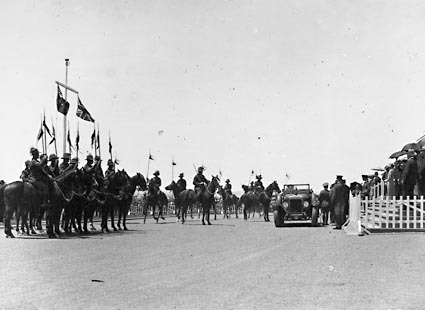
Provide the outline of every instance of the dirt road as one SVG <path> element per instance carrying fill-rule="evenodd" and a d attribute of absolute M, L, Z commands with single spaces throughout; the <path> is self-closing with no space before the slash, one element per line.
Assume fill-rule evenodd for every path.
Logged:
<path fill-rule="evenodd" d="M 329 227 L 307 227 L 299 226 L 276 229 L 273 224 L 254 219 L 245 222 L 241 219 L 215 220 L 212 226 L 201 226 L 199 220 L 189 220 L 184 226 L 170 218 L 156 225 L 151 218 L 146 225 L 139 218 L 129 221 L 129 231 L 104 234 L 97 232 L 81 236 L 76 235 L 59 239 L 47 239 L 45 235 L 12 239 L 0 238 L 2 252 L 0 309 L 293 309 L 424 309 L 423 276 L 425 272 L 425 235 L 421 233 L 362 236 L 348 236 Z"/>

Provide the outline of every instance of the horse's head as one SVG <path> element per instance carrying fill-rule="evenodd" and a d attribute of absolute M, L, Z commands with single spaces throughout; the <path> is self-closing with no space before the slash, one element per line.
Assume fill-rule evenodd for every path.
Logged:
<path fill-rule="evenodd" d="M 170 184 L 165 187 L 166 190 L 170 190 L 172 191 L 177 190 L 177 183 L 173 180 Z"/>
<path fill-rule="evenodd" d="M 144 189 L 145 191 L 147 187 L 147 183 L 144 177 L 141 173 L 137 173 L 136 176 L 136 184 L 134 185 L 139 186 L 139 188 L 143 191 Z"/>
<path fill-rule="evenodd" d="M 281 191 L 281 190 L 277 182 L 278 181 L 273 181 L 271 184 L 271 188 L 272 190 L 277 192 L 278 193 L 282 192 Z"/>

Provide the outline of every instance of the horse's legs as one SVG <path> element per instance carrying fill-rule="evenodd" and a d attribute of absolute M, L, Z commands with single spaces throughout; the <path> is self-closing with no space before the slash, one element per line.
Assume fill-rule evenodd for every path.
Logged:
<path fill-rule="evenodd" d="M 14 209 L 11 205 L 11 204 L 6 203 L 6 209 L 4 213 L 4 220 L 3 218 L 4 226 L 4 231 L 6 235 L 6 238 L 14 238 L 14 236 L 12 232 L 11 222 L 11 218 L 13 217 L 14 210 L 16 207 L 16 205 Z"/>
<path fill-rule="evenodd" d="M 207 204 L 207 211 L 206 209 L 207 213 L 206 211 L 207 217 L 207 221 L 208 225 L 211 225 L 210 220 L 210 210 L 211 206 Z M 215 213 L 215 205 L 213 204 L 214 211 Z"/>

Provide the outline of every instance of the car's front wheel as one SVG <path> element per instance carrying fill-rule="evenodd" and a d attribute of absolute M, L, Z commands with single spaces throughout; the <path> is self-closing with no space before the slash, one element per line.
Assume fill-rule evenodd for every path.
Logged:
<path fill-rule="evenodd" d="M 312 208 L 311 223 L 312 226 L 317 226 L 318 222 L 318 208 L 313 206 Z"/>
<path fill-rule="evenodd" d="M 283 227 L 284 225 L 284 211 L 280 208 L 278 208 L 274 210 L 273 215 L 274 219 L 275 227 Z"/>

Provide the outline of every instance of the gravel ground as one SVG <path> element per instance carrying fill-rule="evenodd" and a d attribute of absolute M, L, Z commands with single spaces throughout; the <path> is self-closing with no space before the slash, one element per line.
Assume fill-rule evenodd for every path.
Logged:
<path fill-rule="evenodd" d="M 272 223 L 266 223 L 257 218 L 246 221 L 239 219 L 220 219 L 212 222 L 213 226 L 202 226 L 199 220 L 190 220 L 183 225 L 175 222 L 173 217 L 157 224 L 150 218 L 145 225 L 141 219 L 133 219 L 128 222 L 129 231 L 104 234 L 96 232 L 80 236 L 76 234 L 58 239 L 49 239 L 43 234 L 12 239 L 0 238 L 2 252 L 0 309 L 261 309 L 424 309 L 425 297 L 423 290 L 425 267 L 425 237 L 424 233 L 380 234 L 365 236 L 348 236 L 342 231 L 333 230 L 332 226 L 315 228 L 298 225 L 276 229 Z"/>

